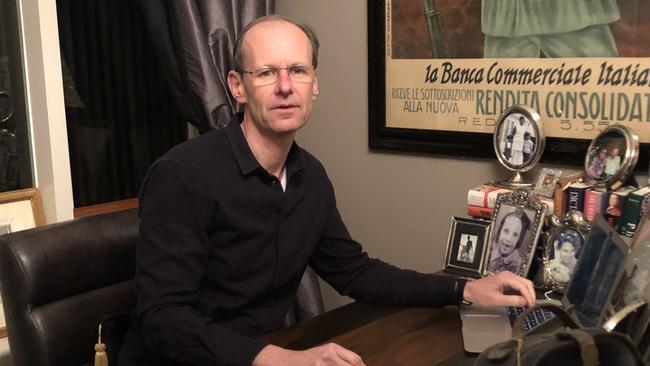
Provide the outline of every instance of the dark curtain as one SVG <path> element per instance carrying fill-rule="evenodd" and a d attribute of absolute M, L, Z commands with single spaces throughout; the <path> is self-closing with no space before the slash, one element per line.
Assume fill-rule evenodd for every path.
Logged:
<path fill-rule="evenodd" d="M 167 85 L 183 118 L 192 124 L 202 133 L 225 126 L 239 107 L 230 95 L 227 85 L 227 75 L 232 65 L 232 51 L 238 34 L 249 22 L 261 16 L 274 13 L 275 0 L 139 0 L 161 65 L 165 71 Z"/>
<path fill-rule="evenodd" d="M 138 4 L 128 0 L 57 0 L 57 8 L 62 60 L 69 148 L 75 207 L 136 197 L 143 178 L 152 162 L 174 145 L 187 139 L 187 125 L 180 116 L 162 79 L 163 72 L 160 68 Z"/>

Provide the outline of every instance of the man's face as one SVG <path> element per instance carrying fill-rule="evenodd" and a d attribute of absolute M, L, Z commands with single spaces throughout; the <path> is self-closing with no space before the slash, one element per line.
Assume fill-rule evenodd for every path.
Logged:
<path fill-rule="evenodd" d="M 252 122 L 261 133 L 267 135 L 282 135 L 293 133 L 305 125 L 310 115 L 313 103 L 318 93 L 318 83 L 315 75 L 310 82 L 299 83 L 292 80 L 287 69 L 282 69 L 279 74 L 277 82 L 261 86 L 256 80 L 255 75 L 231 72 L 229 79 L 230 88 L 239 103 L 245 104 L 245 120 Z M 280 20 L 274 20 L 257 24 L 249 30 L 245 37 L 244 44 L 244 70 L 253 71 L 268 67 L 274 67 L 285 68 L 297 65 L 312 67 L 312 50 L 310 41 L 301 29 L 294 25 Z"/>

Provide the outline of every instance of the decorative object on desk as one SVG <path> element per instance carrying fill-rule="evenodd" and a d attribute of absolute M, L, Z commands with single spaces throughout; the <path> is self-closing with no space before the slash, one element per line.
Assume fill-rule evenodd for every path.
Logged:
<path fill-rule="evenodd" d="M 546 238 L 544 253 L 542 261 L 543 265 L 542 288 L 550 288 L 559 292 L 563 292 L 568 284 L 582 249 L 585 237 L 590 229 L 590 224 L 584 218 L 581 212 L 572 210 L 562 217 L 553 215 L 549 221 L 548 234 Z"/>
<path fill-rule="evenodd" d="M 449 233 L 445 264 L 444 270 L 476 278 L 480 277 L 482 272 L 482 267 L 490 223 L 487 221 L 462 218 L 456 217 L 452 217 L 451 227 Z"/>
<path fill-rule="evenodd" d="M 609 127 L 602 131 L 591 143 L 588 148 L 584 163 L 585 175 L 589 184 L 595 187 L 605 187 L 612 190 L 620 188 L 633 172 L 639 156 L 639 138 L 631 129 L 626 126 L 620 124 L 616 124 Z"/>
<path fill-rule="evenodd" d="M 642 299 L 647 301 L 650 297 L 650 210 L 646 210 L 643 216 L 640 220 L 632 244 L 631 252 L 627 261 L 623 279 L 621 286 L 623 294 L 617 307 L 620 308 L 633 302 Z"/>
<path fill-rule="evenodd" d="M 545 204 L 537 200 L 527 191 L 522 188 L 509 193 L 499 194 L 492 218 L 490 239 L 488 245 L 483 274 L 486 275 L 507 270 L 522 276 L 526 276 L 534 255 L 534 249 L 542 229 L 546 208 Z"/>
<path fill-rule="evenodd" d="M 18 190 L 0 193 L 0 234 L 4 234 L 27 229 L 43 225 L 45 221 L 41 205 L 40 196 L 36 188 L 28 188 L 26 189 Z"/>
<path fill-rule="evenodd" d="M 514 105 L 506 109 L 499 117 L 496 123 L 493 138 L 493 145 L 497 158 L 502 165 L 515 173 L 510 179 L 499 183 L 508 187 L 528 187 L 533 184 L 525 181 L 520 173 L 530 170 L 537 164 L 543 153 L 545 145 L 545 139 L 539 114 L 528 106 Z"/>
<path fill-rule="evenodd" d="M 561 177 L 562 171 L 555 169 L 543 168 L 538 177 L 535 185 L 534 192 L 536 194 L 545 197 L 552 198 L 555 190 L 556 184 Z"/>

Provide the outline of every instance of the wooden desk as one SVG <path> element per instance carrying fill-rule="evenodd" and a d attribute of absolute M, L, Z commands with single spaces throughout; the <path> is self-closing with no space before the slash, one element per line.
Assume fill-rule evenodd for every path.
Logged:
<path fill-rule="evenodd" d="M 463 348 L 460 321 L 457 307 L 451 306 L 439 308 L 396 307 L 372 305 L 355 302 L 265 337 L 272 344 L 295 350 L 306 349 L 323 343 L 332 342 L 339 344 L 359 354 L 363 359 L 367 366 L 471 366 L 477 356 L 465 352 Z"/>

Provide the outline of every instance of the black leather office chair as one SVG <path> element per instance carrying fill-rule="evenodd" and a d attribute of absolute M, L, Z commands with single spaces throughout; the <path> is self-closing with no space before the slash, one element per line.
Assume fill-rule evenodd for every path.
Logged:
<path fill-rule="evenodd" d="M 92 363 L 99 324 L 104 320 L 104 337 L 112 366 L 116 362 L 122 335 L 136 304 L 135 271 L 135 250 L 138 223 L 137 210 L 125 211 L 94 216 L 10 234 L 0 237 L 0 284 L 12 358 L 15 366 L 74 366 Z M 284 321 L 286 325 L 324 312 L 317 276 L 310 269 L 303 277 L 295 303 Z"/>

